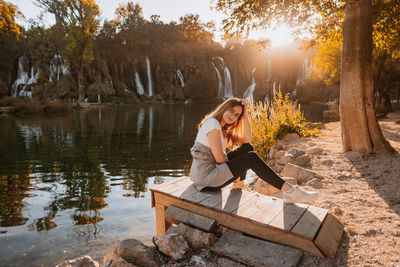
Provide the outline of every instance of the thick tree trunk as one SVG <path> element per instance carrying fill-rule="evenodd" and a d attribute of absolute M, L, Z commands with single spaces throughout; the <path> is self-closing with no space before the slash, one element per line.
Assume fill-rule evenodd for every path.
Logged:
<path fill-rule="evenodd" d="M 372 58 L 372 0 L 348 0 L 346 3 L 346 10 L 343 33 L 342 74 L 341 72 L 340 101 L 341 130 L 343 151 L 354 151 L 364 153 L 370 153 L 375 152 L 380 153 L 393 151 L 393 149 L 384 137 L 375 116 L 373 101 L 373 93 Z"/>
<path fill-rule="evenodd" d="M 84 90 L 82 82 L 83 82 L 83 68 L 81 63 L 78 69 L 78 77 L 77 81 L 78 85 L 78 103 L 80 103 L 84 101 Z"/>

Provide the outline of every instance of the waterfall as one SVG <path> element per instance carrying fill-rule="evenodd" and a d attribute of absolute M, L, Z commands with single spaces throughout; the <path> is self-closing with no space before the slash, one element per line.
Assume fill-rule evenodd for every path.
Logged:
<path fill-rule="evenodd" d="M 18 69 L 17 78 L 12 85 L 11 95 L 12 97 L 23 96 L 27 96 L 32 99 L 32 90 L 33 86 L 31 86 L 37 82 L 39 72 L 37 68 L 33 67 L 31 67 L 31 71 L 29 76 L 28 70 L 27 72 L 29 61 L 28 63 L 28 58 L 25 56 L 21 56 L 18 60 Z"/>
<path fill-rule="evenodd" d="M 108 76 L 109 82 L 112 89 L 115 89 L 114 86 L 112 79 L 112 78 L 109 74 Z"/>
<path fill-rule="evenodd" d="M 60 79 L 60 75 L 62 74 L 66 74 L 68 71 L 69 73 L 68 68 L 63 66 L 63 60 L 61 56 L 59 55 L 54 55 L 54 56 L 50 64 L 50 69 L 49 67 L 50 73 L 49 78 L 50 82 L 58 81 Z"/>
<path fill-rule="evenodd" d="M 268 65 L 267 70 L 268 68 L 267 77 L 267 81 L 268 83 L 271 79 L 271 60 L 269 57 L 268 61 Z"/>
<path fill-rule="evenodd" d="M 305 58 L 301 66 L 300 65 L 300 70 L 299 70 L 297 79 L 296 84 L 297 85 L 301 84 L 305 80 L 308 73 L 308 71 L 309 63 L 308 58 Z"/>
<path fill-rule="evenodd" d="M 176 69 L 176 74 L 181 84 L 182 89 L 184 86 L 184 78 L 182 73 L 180 69 Z"/>
<path fill-rule="evenodd" d="M 144 95 L 144 89 L 139 76 L 138 72 L 136 72 L 135 75 L 135 82 L 137 90 L 137 93 L 140 95 Z"/>
<path fill-rule="evenodd" d="M 252 101 L 253 97 L 253 93 L 255 89 L 256 85 L 255 79 L 254 77 L 254 73 L 256 69 L 254 68 L 252 72 L 252 82 L 249 87 L 245 90 L 243 97 L 244 98 L 250 98 Z"/>
<path fill-rule="evenodd" d="M 147 70 L 148 82 L 148 96 L 153 96 L 153 87 L 151 74 L 151 70 L 150 61 L 148 57 L 146 57 Z"/>
<path fill-rule="evenodd" d="M 212 64 L 217 74 L 218 80 L 218 96 L 219 98 L 223 98 L 223 94 L 222 89 L 223 85 L 221 76 L 219 71 L 216 67 L 213 61 Z"/>
<path fill-rule="evenodd" d="M 232 86 L 232 84 L 230 72 L 224 61 L 225 60 L 221 57 L 217 57 L 220 59 L 224 72 L 224 82 L 225 80 L 224 89 L 224 93 L 223 97 L 224 99 L 228 98 L 233 97 Z"/>

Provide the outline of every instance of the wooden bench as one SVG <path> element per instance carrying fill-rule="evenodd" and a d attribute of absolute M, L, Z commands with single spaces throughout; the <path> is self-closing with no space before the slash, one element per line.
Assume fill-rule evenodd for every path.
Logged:
<path fill-rule="evenodd" d="M 343 225 L 325 209 L 303 204 L 286 204 L 280 199 L 238 189 L 225 188 L 219 191 L 205 191 L 199 192 L 187 176 L 163 183 L 151 188 L 152 207 L 155 207 L 156 221 L 156 235 L 164 235 L 171 224 L 166 219 L 164 213 L 168 206 L 172 205 L 212 219 L 219 224 L 241 232 L 267 240 L 299 248 L 320 256 L 326 255 L 330 258 L 334 258 L 343 232 Z"/>

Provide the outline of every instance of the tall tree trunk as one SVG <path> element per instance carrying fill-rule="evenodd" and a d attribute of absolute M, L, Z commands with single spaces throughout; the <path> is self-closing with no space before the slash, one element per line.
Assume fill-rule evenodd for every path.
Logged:
<path fill-rule="evenodd" d="M 370 153 L 374 152 L 381 153 L 393 151 L 393 149 L 383 135 L 379 125 L 376 119 L 373 104 L 373 90 L 372 61 L 372 0 L 348 0 L 346 3 L 346 9 L 343 33 L 343 42 L 342 65 L 340 92 L 340 104 L 341 130 L 343 151 L 354 151 L 364 153 Z"/>

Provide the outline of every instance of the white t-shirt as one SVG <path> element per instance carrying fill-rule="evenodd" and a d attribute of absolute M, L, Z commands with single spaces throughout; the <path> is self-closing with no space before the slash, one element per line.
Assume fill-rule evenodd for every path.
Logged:
<path fill-rule="evenodd" d="M 223 151 L 225 151 L 226 145 L 225 140 L 223 137 L 220 123 L 216 119 L 212 118 L 209 118 L 203 123 L 198 132 L 195 142 L 198 142 L 208 147 L 210 147 L 210 145 L 208 139 L 207 133 L 214 129 L 218 129 L 220 132 Z"/>

